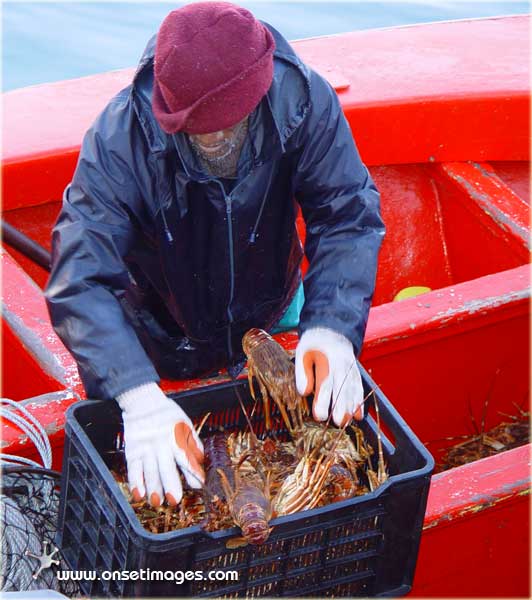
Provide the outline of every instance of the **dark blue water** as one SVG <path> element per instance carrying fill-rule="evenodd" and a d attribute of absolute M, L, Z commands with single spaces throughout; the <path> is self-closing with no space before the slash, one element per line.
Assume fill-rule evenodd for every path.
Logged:
<path fill-rule="evenodd" d="M 155 32 L 168 12 L 185 3 L 59 2 L 4 2 L 2 20 L 3 91 L 39 83 L 77 77 L 132 66 L 136 64 L 149 37 Z M 473 18 L 497 15 L 526 13 L 530 11 L 529 2 L 452 2 L 444 1 L 412 2 L 279 2 L 239 2 L 258 17 L 271 23 L 289 39 L 296 39 L 362 29 L 453 19 Z"/>

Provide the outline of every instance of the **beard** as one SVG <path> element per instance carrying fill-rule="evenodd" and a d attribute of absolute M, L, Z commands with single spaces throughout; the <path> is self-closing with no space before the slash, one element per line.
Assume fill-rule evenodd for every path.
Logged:
<path fill-rule="evenodd" d="M 222 178 L 235 177 L 237 172 L 237 167 L 241 152 L 248 130 L 248 119 L 245 119 L 240 127 L 235 131 L 233 136 L 223 144 L 221 148 L 214 153 L 206 153 L 196 141 L 189 137 L 189 140 L 195 153 L 199 159 L 203 167 L 209 175 Z"/>

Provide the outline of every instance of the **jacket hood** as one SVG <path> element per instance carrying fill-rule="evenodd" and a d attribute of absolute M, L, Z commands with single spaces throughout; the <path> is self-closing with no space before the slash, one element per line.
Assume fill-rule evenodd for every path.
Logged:
<path fill-rule="evenodd" d="M 285 38 L 269 24 L 264 23 L 274 37 L 276 45 L 274 56 L 274 72 L 272 84 L 266 95 L 267 100 L 282 148 L 305 117 L 310 105 L 310 70 L 299 58 Z M 136 113 L 153 153 L 164 152 L 172 146 L 171 137 L 163 131 L 154 117 L 151 106 L 154 73 L 153 68 L 156 40 L 156 34 L 149 41 L 140 60 L 132 83 L 131 92 Z"/>

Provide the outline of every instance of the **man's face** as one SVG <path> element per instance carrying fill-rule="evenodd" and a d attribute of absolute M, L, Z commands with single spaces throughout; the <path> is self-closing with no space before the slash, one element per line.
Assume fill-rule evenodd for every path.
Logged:
<path fill-rule="evenodd" d="M 202 134 L 190 134 L 189 137 L 193 145 L 197 147 L 204 156 L 209 159 L 220 159 L 230 154 L 235 147 L 240 133 L 246 122 L 248 117 L 245 117 L 243 120 L 230 128 L 210 133 Z"/>

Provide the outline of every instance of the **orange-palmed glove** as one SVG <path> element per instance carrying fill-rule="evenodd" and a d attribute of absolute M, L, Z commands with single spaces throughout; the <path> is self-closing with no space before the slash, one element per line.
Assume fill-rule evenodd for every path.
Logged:
<path fill-rule="evenodd" d="M 153 506 L 158 506 L 162 503 L 163 495 L 171 506 L 179 503 L 182 497 L 182 486 L 177 469 L 178 465 L 189 486 L 196 489 L 200 489 L 205 479 L 202 465 L 204 456 L 202 443 L 191 421 L 179 405 L 167 397 L 156 383 L 148 383 L 132 389 L 116 397 L 123 414 L 125 449 L 129 486 L 135 500 L 138 501 L 147 494 L 148 500 Z"/>
<path fill-rule="evenodd" d="M 363 418 L 363 389 L 360 372 L 355 358 L 352 344 L 348 338 L 332 330 L 324 328 L 313 328 L 304 332 L 296 349 L 295 362 L 296 385 L 299 393 L 305 396 L 314 392 L 313 413 L 315 420 L 322 421 L 327 419 L 331 410 L 335 425 L 341 426 L 353 416 L 358 419 Z"/>

